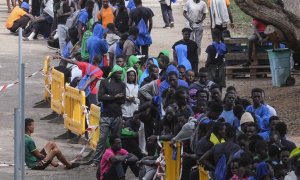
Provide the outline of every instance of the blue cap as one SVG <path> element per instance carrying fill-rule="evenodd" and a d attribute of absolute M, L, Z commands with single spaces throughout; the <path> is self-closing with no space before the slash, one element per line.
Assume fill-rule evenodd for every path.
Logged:
<path fill-rule="evenodd" d="M 29 10 L 29 4 L 27 2 L 23 2 L 21 5 L 21 9 L 22 8 Z"/>

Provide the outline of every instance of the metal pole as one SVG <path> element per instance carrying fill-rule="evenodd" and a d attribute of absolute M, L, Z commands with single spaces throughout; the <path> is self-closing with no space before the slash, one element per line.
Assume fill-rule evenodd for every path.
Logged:
<path fill-rule="evenodd" d="M 15 163 L 14 170 L 14 179 L 16 180 L 20 179 L 19 170 L 19 166 L 20 156 L 17 154 L 20 154 L 20 143 L 19 134 L 22 133 L 18 131 L 19 127 L 18 123 L 19 115 L 20 115 L 19 110 L 20 109 L 16 108 L 14 110 L 14 133 L 15 131 L 14 137 L 14 165 Z"/>
<path fill-rule="evenodd" d="M 19 150 L 18 148 L 19 153 L 17 155 L 17 159 L 19 159 L 18 163 L 19 171 L 21 173 L 17 173 L 21 176 L 17 177 L 17 180 L 24 180 L 24 172 L 25 152 L 25 142 L 24 137 L 25 133 L 24 110 L 24 100 L 25 92 L 24 94 L 25 88 L 25 75 L 24 77 L 25 69 L 25 65 L 23 64 L 22 57 L 22 28 L 20 28 L 19 31 L 19 83 L 19 116 L 17 124 L 18 129 L 16 131 L 20 133 L 15 133 L 19 136 L 15 138 L 19 141 L 16 142 L 19 144 Z"/>

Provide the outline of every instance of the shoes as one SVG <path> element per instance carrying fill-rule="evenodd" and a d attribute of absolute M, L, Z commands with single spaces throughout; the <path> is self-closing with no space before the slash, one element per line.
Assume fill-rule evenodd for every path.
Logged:
<path fill-rule="evenodd" d="M 49 45 L 46 46 L 50 49 L 55 50 L 57 50 L 55 51 L 60 50 L 59 48 L 53 47 Z"/>
<path fill-rule="evenodd" d="M 66 171 L 67 170 L 73 169 L 80 166 L 80 163 L 72 163 L 71 166 L 65 167 Z"/>
<path fill-rule="evenodd" d="M 175 27 L 174 26 L 174 22 L 171 22 L 170 25 L 171 28 Z"/>
<path fill-rule="evenodd" d="M 166 25 L 162 28 L 166 29 L 170 29 L 171 27 L 167 25 Z"/>

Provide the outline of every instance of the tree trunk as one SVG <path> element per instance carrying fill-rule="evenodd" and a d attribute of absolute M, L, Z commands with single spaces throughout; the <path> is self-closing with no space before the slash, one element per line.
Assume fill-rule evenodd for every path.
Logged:
<path fill-rule="evenodd" d="M 300 17 L 300 0 L 284 0 L 284 6 L 286 7 L 284 7 L 286 10 L 291 12 Z"/>
<path fill-rule="evenodd" d="M 273 25 L 273 26 L 281 31 L 283 35 L 283 39 L 280 39 L 281 42 L 285 42 L 289 48 L 296 52 L 300 52 L 300 16 L 294 15 L 299 13 L 299 4 L 297 4 L 300 0 L 285 0 L 286 9 L 284 9 L 268 0 L 235 0 L 236 3 L 242 11 L 251 16 L 269 25 Z M 287 9 L 291 10 L 292 12 L 286 10 Z"/>

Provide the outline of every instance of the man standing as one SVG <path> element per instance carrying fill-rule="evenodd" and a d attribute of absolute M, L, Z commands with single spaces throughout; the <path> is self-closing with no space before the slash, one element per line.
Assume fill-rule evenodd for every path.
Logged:
<path fill-rule="evenodd" d="M 130 27 L 129 31 L 129 35 L 128 37 L 125 41 L 123 45 L 123 49 L 122 53 L 125 57 L 126 55 L 126 61 L 128 61 L 129 57 L 132 55 L 136 55 L 140 54 L 140 51 L 138 46 L 136 42 L 137 38 L 139 34 L 139 29 L 136 27 Z"/>
<path fill-rule="evenodd" d="M 108 44 L 106 40 L 104 38 L 103 40 L 104 30 L 101 24 L 96 24 L 94 27 L 93 34 L 87 41 L 87 47 L 89 55 L 89 63 L 93 63 L 92 62 L 95 56 L 100 56 L 101 60 L 101 62 L 99 66 L 101 67 L 105 66 L 103 59 L 104 54 L 106 54 L 108 50 Z"/>
<path fill-rule="evenodd" d="M 121 77 L 124 70 L 119 66 L 115 65 L 112 70 L 107 79 L 102 80 L 99 87 L 98 100 L 102 102 L 101 112 L 100 135 L 101 135 L 98 142 L 92 166 L 96 166 L 98 165 L 103 154 L 105 149 L 105 143 L 109 133 L 112 135 L 120 135 L 122 126 L 122 112 L 121 105 L 125 103 L 126 95 L 126 88 L 125 84 L 121 81 Z"/>
<path fill-rule="evenodd" d="M 75 4 L 72 0 L 70 4 L 69 1 L 65 0 L 64 0 L 60 2 L 60 6 L 56 13 L 57 21 L 57 29 L 59 42 L 60 50 L 61 54 L 63 54 L 64 49 L 66 45 L 66 41 L 68 34 L 68 29 L 66 25 L 67 18 L 74 12 L 75 8 Z"/>
<path fill-rule="evenodd" d="M 81 43 L 84 32 L 85 29 L 88 23 L 89 19 L 93 18 L 92 17 L 92 14 L 94 6 L 94 1 L 90 0 L 88 0 L 86 3 L 85 8 L 80 11 L 78 20 L 77 29 L 78 29 L 79 41 Z"/>
<path fill-rule="evenodd" d="M 198 54 L 200 57 L 201 51 L 201 43 L 203 35 L 203 30 L 202 23 L 205 18 L 208 11 L 206 3 L 202 0 L 188 0 L 185 4 L 183 8 L 184 12 L 183 11 L 183 15 L 187 20 L 187 27 L 189 27 L 192 29 L 192 33 L 190 39 L 196 42 L 198 47 Z"/>
<path fill-rule="evenodd" d="M 174 61 L 178 63 L 178 58 L 176 52 L 176 46 L 181 45 L 185 45 L 187 50 L 187 58 L 189 61 L 192 67 L 192 71 L 193 70 L 196 72 L 198 72 L 198 61 L 199 63 L 198 54 L 198 47 L 195 41 L 191 40 L 190 41 L 191 32 L 192 34 L 192 29 L 188 28 L 183 28 L 182 31 L 183 39 L 176 42 L 172 47 L 173 51 L 173 55 Z"/>
<path fill-rule="evenodd" d="M 139 32 L 137 40 L 137 44 L 140 46 L 142 54 L 148 56 L 149 47 L 152 43 L 152 38 L 151 40 L 150 34 L 152 29 L 152 25 L 153 21 L 152 18 L 154 15 L 153 11 L 149 8 L 143 6 L 141 0 L 134 0 L 134 1 L 136 8 L 134 9 L 130 12 L 130 16 L 129 25 L 133 27 L 133 23 L 139 30 Z"/>
<path fill-rule="evenodd" d="M 170 0 L 162 0 L 158 1 L 160 2 L 162 14 L 165 25 L 163 28 L 171 29 L 169 28 L 174 27 L 174 19 L 173 17 L 171 3 L 173 2 Z"/>
<path fill-rule="evenodd" d="M 115 9 L 110 5 L 109 6 L 109 1 L 107 0 L 103 0 L 102 3 L 102 7 L 99 11 L 97 15 L 98 20 L 102 25 L 105 30 L 106 28 L 109 23 L 113 23 L 114 21 L 114 13 Z"/>

